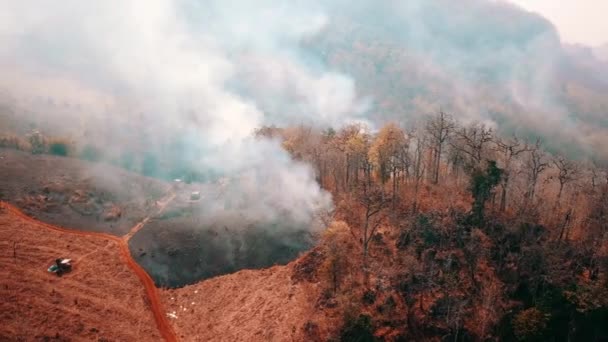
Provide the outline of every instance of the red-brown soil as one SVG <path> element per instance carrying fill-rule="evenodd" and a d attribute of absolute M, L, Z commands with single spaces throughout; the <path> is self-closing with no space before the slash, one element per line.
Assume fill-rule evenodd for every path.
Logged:
<path fill-rule="evenodd" d="M 35 221 L 4 202 L 0 214 L 0 262 L 2 273 L 0 277 L 0 312 L 2 324 L 0 328 L 0 340 L 89 340 L 152 341 L 164 339 L 170 341 L 177 340 L 168 323 L 152 280 L 130 256 L 126 240 L 107 234 L 73 231 Z M 74 260 L 74 270 L 61 278 L 49 273 L 45 269 L 58 257 L 68 257 Z"/>
<path fill-rule="evenodd" d="M 179 337 L 189 341 L 322 341 L 335 331 L 331 318 L 327 316 L 328 312 L 318 309 L 318 300 L 323 287 L 315 281 L 295 280 L 294 275 L 294 268 L 299 261 L 295 261 L 285 266 L 277 266 L 262 270 L 244 270 L 234 274 L 217 277 L 184 288 L 162 290 L 161 294 L 165 309 L 174 316 L 170 318 Z"/>

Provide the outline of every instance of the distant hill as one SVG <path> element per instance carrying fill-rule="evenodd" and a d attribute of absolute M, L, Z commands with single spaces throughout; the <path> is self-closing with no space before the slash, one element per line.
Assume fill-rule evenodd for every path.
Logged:
<path fill-rule="evenodd" d="M 370 100 L 369 110 L 361 117 L 373 123 L 396 120 L 407 125 L 442 108 L 465 122 L 478 121 L 492 125 L 505 134 L 517 133 L 532 139 L 539 135 L 551 149 L 577 156 L 599 155 L 608 161 L 608 133 L 608 99 L 605 95 L 608 90 L 608 61 L 608 45 L 595 49 L 582 46 L 563 45 L 553 24 L 539 15 L 525 11 L 506 2 L 479 0 L 414 0 L 410 1 L 362 0 L 355 4 L 342 0 L 333 0 L 320 5 L 327 17 L 327 23 L 321 31 L 301 41 L 296 58 L 319 70 L 338 71 L 354 79 L 358 95 Z M 12 87 L 29 97 L 15 102 L 23 110 L 13 110 L 13 115 L 22 121 L 26 111 L 31 122 L 65 131 L 64 122 L 78 123 L 78 127 L 62 134 L 76 137 L 84 131 L 88 140 L 101 141 L 104 135 L 111 135 L 107 145 L 120 140 L 145 141 L 151 136 L 135 138 L 133 132 L 147 133 L 130 125 L 141 122 L 144 114 L 137 114 L 138 120 L 128 120 L 129 116 L 120 116 L 124 121 L 111 123 L 104 118 L 111 112 L 141 112 L 128 100 L 121 106 L 94 85 L 67 79 L 53 80 L 51 76 L 35 82 L 27 78 L 10 76 L 0 86 L 9 93 Z M 238 69 L 230 83 L 230 89 L 251 100 L 271 118 L 278 118 L 276 125 L 290 118 L 290 111 L 302 110 L 299 99 L 303 95 L 285 96 L 282 89 L 265 89 L 257 77 L 248 77 L 248 69 L 261 69 L 260 57 L 249 51 L 238 57 Z M 75 96 L 67 98 L 53 93 L 65 89 Z M 11 120 L 0 116 L 3 123 Z M 82 112 L 88 113 L 85 123 Z M 34 125 L 27 122 L 19 127 Z"/>
<path fill-rule="evenodd" d="M 563 46 L 553 25 L 546 19 L 505 3 L 473 0 L 458 3 L 442 0 L 403 2 L 388 1 L 361 1 L 354 7 L 336 9 L 326 29 L 306 43 L 315 56 L 332 67 L 355 77 L 360 94 L 373 98 L 372 121 L 398 120 L 408 122 L 443 108 L 465 121 L 480 121 L 498 125 L 498 129 L 509 134 L 514 131 L 525 136 L 541 136 L 556 150 L 574 155 L 601 153 L 606 141 L 608 102 L 603 95 L 608 89 L 608 66 L 596 58 L 589 48 Z"/>

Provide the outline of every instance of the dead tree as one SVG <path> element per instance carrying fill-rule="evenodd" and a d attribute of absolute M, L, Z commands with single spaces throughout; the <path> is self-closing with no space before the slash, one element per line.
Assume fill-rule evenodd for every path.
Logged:
<path fill-rule="evenodd" d="M 499 210 L 502 212 L 506 211 L 507 194 L 512 168 L 512 162 L 514 158 L 516 158 L 523 153 L 530 151 L 530 149 L 527 143 L 522 143 L 515 135 L 509 140 L 504 140 L 496 139 L 494 142 L 496 146 L 495 149 L 502 157 L 503 164 L 503 175 L 501 183 L 501 193 Z"/>
<path fill-rule="evenodd" d="M 381 188 L 364 186 L 358 197 L 358 201 L 363 210 L 361 233 L 359 239 L 361 243 L 363 251 L 363 268 L 366 281 L 367 281 L 369 272 L 368 269 L 368 265 L 369 245 L 377 230 L 383 221 L 385 211 L 390 205 L 390 201 L 385 196 Z"/>
<path fill-rule="evenodd" d="M 347 190 L 351 189 L 351 184 L 357 185 L 360 167 L 362 160 L 367 158 L 368 138 L 366 133 L 364 133 L 364 127 L 357 124 L 352 124 L 341 129 L 336 136 L 334 147 L 343 154 L 345 159 L 344 167 L 345 167 L 344 173 L 345 177 L 344 183 Z"/>
<path fill-rule="evenodd" d="M 568 230 L 571 223 L 573 212 L 572 208 L 570 208 L 567 212 L 563 222 L 561 226 L 560 233 L 558 239 L 558 243 L 561 242 L 564 236 L 564 233 Z"/>
<path fill-rule="evenodd" d="M 413 166 L 414 188 L 413 211 L 417 212 L 418 195 L 421 181 L 425 172 L 424 155 L 424 151 L 426 147 L 427 143 L 426 136 L 412 132 L 410 133 L 411 141 L 415 141 L 415 145 Z"/>
<path fill-rule="evenodd" d="M 595 193 L 598 188 L 600 188 L 602 183 L 602 178 L 604 183 L 608 183 L 608 173 L 604 170 L 601 169 L 594 165 L 590 170 L 591 174 L 590 179 L 592 190 Z"/>
<path fill-rule="evenodd" d="M 526 164 L 529 174 L 528 173 L 529 178 L 528 191 L 527 190 L 526 201 L 529 203 L 534 201 L 535 195 L 536 186 L 541 174 L 549 167 L 549 163 L 546 156 L 544 152 L 541 148 L 541 144 L 540 140 L 537 140 L 535 145 L 529 150 L 530 154 Z"/>
<path fill-rule="evenodd" d="M 559 189 L 556 201 L 556 206 L 559 206 L 560 202 L 563 192 L 565 186 L 569 183 L 575 181 L 578 177 L 580 173 L 580 169 L 577 163 L 567 159 L 562 156 L 558 156 L 553 159 L 553 163 L 558 170 L 558 173 L 556 177 L 559 183 Z"/>
<path fill-rule="evenodd" d="M 493 139 L 493 130 L 487 128 L 483 125 L 473 125 L 469 127 L 463 127 L 455 132 L 455 138 L 451 142 L 451 146 L 455 149 L 461 152 L 468 157 L 468 168 L 471 169 L 480 168 L 485 155 L 485 151 L 487 150 L 487 146 Z"/>
<path fill-rule="evenodd" d="M 432 118 L 427 122 L 426 129 L 431 138 L 432 154 L 432 180 L 433 184 L 438 184 L 440 165 L 443 148 L 455 126 L 452 116 L 440 110 L 438 115 Z"/>

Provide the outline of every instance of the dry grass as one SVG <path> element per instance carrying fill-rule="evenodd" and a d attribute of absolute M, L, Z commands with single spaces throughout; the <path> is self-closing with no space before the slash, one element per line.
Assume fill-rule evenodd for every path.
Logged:
<path fill-rule="evenodd" d="M 107 240 L 52 231 L 26 221 L 5 211 L 0 211 L 0 299 L 0 340 L 14 341 L 19 340 L 40 340 L 57 337 L 74 341 L 106 340 L 127 341 L 157 341 L 161 340 L 152 314 L 145 299 L 145 292 L 139 280 L 121 259 L 115 242 Z M 74 270 L 60 278 L 48 273 L 47 268 L 57 257 L 67 257 L 74 260 Z"/>

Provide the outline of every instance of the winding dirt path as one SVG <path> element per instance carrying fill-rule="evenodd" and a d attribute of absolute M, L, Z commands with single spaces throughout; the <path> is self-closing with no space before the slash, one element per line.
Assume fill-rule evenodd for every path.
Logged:
<path fill-rule="evenodd" d="M 121 238 L 127 243 L 131 238 L 134 235 L 145 226 L 145 225 L 150 219 L 152 215 L 149 215 L 137 224 L 131 228 L 129 232 Z M 154 215 L 158 215 L 163 212 L 167 205 L 172 202 L 176 195 L 172 193 L 166 196 L 166 197 L 159 201 L 157 201 L 158 209 Z"/>
<path fill-rule="evenodd" d="M 144 286 L 150 305 L 152 311 L 161 336 L 168 342 L 175 342 L 178 340 L 173 328 L 165 315 L 158 292 L 151 277 L 147 273 L 131 256 L 128 245 L 128 240 L 148 222 L 151 216 L 148 216 L 132 228 L 129 233 L 122 237 L 118 237 L 110 234 L 95 232 L 80 231 L 61 227 L 43 222 L 26 215 L 18 208 L 6 202 L 0 201 L 0 207 L 21 218 L 36 225 L 52 230 L 64 233 L 77 235 L 94 237 L 113 241 L 118 244 L 120 254 L 126 263 L 139 278 Z M 162 212 L 167 205 L 172 201 L 175 195 L 171 194 L 162 201 L 160 201 L 157 213 Z"/>

